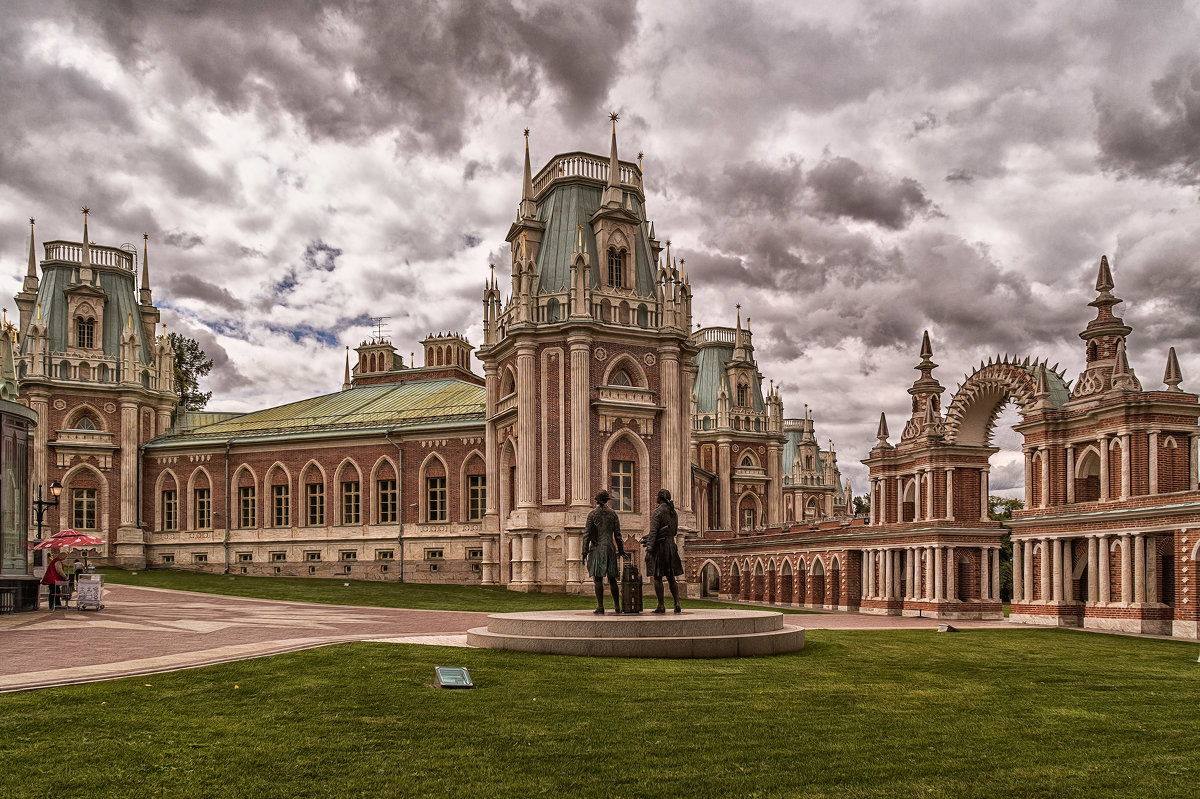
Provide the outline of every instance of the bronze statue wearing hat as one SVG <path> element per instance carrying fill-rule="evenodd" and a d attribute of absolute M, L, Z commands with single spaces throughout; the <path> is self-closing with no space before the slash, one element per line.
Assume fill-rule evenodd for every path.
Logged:
<path fill-rule="evenodd" d="M 646 575 L 653 577 L 657 604 L 653 613 L 665 614 L 663 578 L 667 580 L 674 603 L 674 613 L 681 613 L 676 576 L 684 573 L 675 538 L 678 532 L 678 517 L 669 491 L 664 488 L 658 492 L 658 504 L 652 516 L 649 534 L 641 540 L 645 550 Z"/>
<path fill-rule="evenodd" d="M 594 614 L 604 615 L 603 590 L 603 580 L 607 577 L 616 613 L 620 613 L 618 581 L 619 574 L 618 559 L 625 554 L 620 535 L 619 517 L 608 505 L 610 497 L 606 491 L 602 490 L 595 496 L 597 507 L 590 512 L 586 521 L 583 543 L 583 560 L 594 582 L 597 605 Z"/>

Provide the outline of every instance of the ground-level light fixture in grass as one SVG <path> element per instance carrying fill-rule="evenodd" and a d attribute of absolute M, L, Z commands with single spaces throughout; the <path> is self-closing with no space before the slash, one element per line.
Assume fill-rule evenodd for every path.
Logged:
<path fill-rule="evenodd" d="M 462 667 L 443 667 L 439 666 L 434 668 L 438 687 L 443 688 L 473 688 L 474 686 L 471 678 L 466 668 Z"/>

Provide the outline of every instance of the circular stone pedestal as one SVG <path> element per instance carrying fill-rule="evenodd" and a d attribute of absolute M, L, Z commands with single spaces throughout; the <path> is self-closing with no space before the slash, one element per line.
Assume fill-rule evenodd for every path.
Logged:
<path fill-rule="evenodd" d="M 596 615 L 588 610 L 529 612 L 490 615 L 488 626 L 468 630 L 467 643 L 475 647 L 550 654 L 588 656 L 679 658 L 710 658 L 764 656 L 798 651 L 804 648 L 804 628 L 785 625 L 783 613 L 767 611 L 721 609 L 687 610 L 681 614 Z"/>

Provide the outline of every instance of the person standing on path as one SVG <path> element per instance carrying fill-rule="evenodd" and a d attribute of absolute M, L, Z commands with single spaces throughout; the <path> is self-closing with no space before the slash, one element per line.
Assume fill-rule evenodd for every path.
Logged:
<path fill-rule="evenodd" d="M 45 572 L 40 582 L 48 587 L 48 603 L 51 611 L 61 606 L 60 591 L 62 585 L 66 580 L 66 573 L 63 561 L 63 556 L 61 550 L 51 550 L 51 557 L 47 564 Z"/>
<path fill-rule="evenodd" d="M 606 491 L 602 490 L 595 497 L 597 507 L 590 512 L 586 521 L 583 542 L 583 561 L 594 581 L 597 609 L 593 612 L 598 615 L 604 615 L 603 581 L 607 577 L 614 603 L 614 611 L 619 614 L 620 608 L 618 581 L 619 575 L 618 559 L 625 554 L 620 535 L 620 528 L 618 516 L 608 505 L 610 497 Z"/>
<path fill-rule="evenodd" d="M 646 554 L 646 573 L 653 578 L 658 607 L 652 613 L 665 614 L 663 578 L 667 579 L 674 604 L 674 613 L 681 613 L 676 576 L 684 573 L 675 538 L 678 532 L 678 517 L 670 493 L 667 489 L 661 489 L 657 496 L 658 504 L 652 516 L 649 534 L 642 541 Z"/>

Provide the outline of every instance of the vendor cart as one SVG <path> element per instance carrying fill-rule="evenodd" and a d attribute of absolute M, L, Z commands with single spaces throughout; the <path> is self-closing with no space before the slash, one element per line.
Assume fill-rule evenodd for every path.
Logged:
<path fill-rule="evenodd" d="M 100 610 L 104 608 L 102 600 L 103 575 L 96 573 L 79 574 L 75 583 L 75 609 L 80 610 Z"/>

